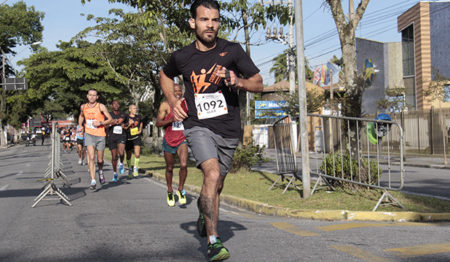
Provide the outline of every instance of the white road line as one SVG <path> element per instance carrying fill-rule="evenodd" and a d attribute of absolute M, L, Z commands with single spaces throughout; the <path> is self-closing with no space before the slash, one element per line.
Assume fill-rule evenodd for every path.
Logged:
<path fill-rule="evenodd" d="M 20 172 L 15 175 L 19 175 L 19 176 L 23 174 L 23 171 L 18 171 Z"/>
<path fill-rule="evenodd" d="M 0 191 L 3 191 L 7 189 L 9 185 L 10 184 L 7 184 L 5 185 L 1 187 L 0 186 Z"/>

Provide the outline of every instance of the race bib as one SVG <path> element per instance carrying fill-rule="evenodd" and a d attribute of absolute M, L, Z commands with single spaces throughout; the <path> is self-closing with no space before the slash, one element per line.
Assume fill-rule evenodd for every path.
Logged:
<path fill-rule="evenodd" d="M 113 131 L 114 134 L 122 134 L 122 126 L 114 126 Z"/>
<path fill-rule="evenodd" d="M 197 110 L 199 120 L 200 119 L 204 119 L 213 118 L 222 115 L 228 114 L 228 111 L 226 101 L 221 91 L 215 93 L 201 94 L 195 94 L 195 103 Z"/>
<path fill-rule="evenodd" d="M 137 127 L 132 128 L 130 129 L 130 133 L 133 137 L 133 135 L 137 135 L 139 130 L 139 128 Z"/>
<path fill-rule="evenodd" d="M 178 121 L 176 122 L 172 122 L 172 130 L 175 131 L 180 131 L 184 130 L 184 126 L 182 122 L 183 121 Z"/>
<path fill-rule="evenodd" d="M 92 129 L 96 129 L 98 128 L 93 125 L 93 124 L 95 120 L 96 119 L 86 119 L 86 127 Z"/>

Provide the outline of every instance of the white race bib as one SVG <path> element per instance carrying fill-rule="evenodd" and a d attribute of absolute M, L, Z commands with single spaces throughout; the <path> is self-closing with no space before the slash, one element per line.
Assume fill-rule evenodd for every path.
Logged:
<path fill-rule="evenodd" d="M 213 118 L 221 115 L 228 114 L 228 110 L 225 98 L 221 91 L 215 92 L 217 93 L 197 94 L 195 96 L 195 103 L 199 119 L 204 119 Z"/>
<path fill-rule="evenodd" d="M 114 134 L 122 134 L 122 126 L 114 126 L 113 131 Z"/>
<path fill-rule="evenodd" d="M 96 129 L 98 128 L 94 126 L 93 123 L 95 120 L 96 119 L 86 119 L 86 127 L 92 129 Z"/>
<path fill-rule="evenodd" d="M 175 131 L 180 131 L 184 130 L 184 126 L 182 122 L 183 121 L 178 121 L 176 122 L 172 122 L 172 130 Z"/>

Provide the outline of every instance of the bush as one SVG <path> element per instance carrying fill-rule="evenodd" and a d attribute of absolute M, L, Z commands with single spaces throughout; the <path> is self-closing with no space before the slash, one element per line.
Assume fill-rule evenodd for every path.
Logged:
<path fill-rule="evenodd" d="M 376 185 L 378 182 L 379 175 L 381 178 L 382 171 L 379 167 L 377 162 L 372 160 L 369 161 L 367 158 L 361 158 L 360 163 L 362 167 L 358 168 L 358 160 L 352 158 L 348 152 L 343 153 L 328 154 L 322 159 L 322 163 L 320 167 L 321 172 L 331 176 L 335 175 L 337 177 L 355 181 L 360 182 L 367 184 Z M 328 181 L 332 186 L 336 186 L 346 188 L 356 188 L 361 187 L 360 185 L 329 179 Z M 370 168 L 370 183 L 369 180 L 369 166 Z"/>
<path fill-rule="evenodd" d="M 250 170 L 252 166 L 258 163 L 266 162 L 267 160 L 263 155 L 265 148 L 265 146 L 260 147 L 259 145 L 254 145 L 252 141 L 248 145 L 244 146 L 239 146 L 237 147 L 233 158 L 232 165 L 229 172 L 234 173 L 238 171 L 239 169 L 244 168 Z"/>

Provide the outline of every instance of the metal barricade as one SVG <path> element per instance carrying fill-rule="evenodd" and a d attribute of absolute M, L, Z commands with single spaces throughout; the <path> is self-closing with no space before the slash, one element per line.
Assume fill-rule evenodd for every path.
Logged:
<path fill-rule="evenodd" d="M 325 183 L 332 188 L 330 181 L 334 180 L 383 190 L 384 192 L 374 208 L 374 212 L 383 201 L 394 202 L 403 208 L 403 205 L 390 194 L 387 190 L 401 190 L 404 185 L 405 172 L 404 167 L 404 149 L 403 130 L 397 122 L 362 118 L 346 117 L 326 115 L 308 114 L 308 122 L 310 123 L 309 138 L 314 140 L 312 144 L 314 148 L 310 162 L 311 174 L 316 174 L 318 178 L 312 191 L 312 195 L 320 183 Z"/>
<path fill-rule="evenodd" d="M 270 187 L 269 190 L 271 190 L 278 182 L 281 178 L 282 182 L 286 178 L 288 179 L 288 183 L 283 192 L 284 194 L 290 185 L 296 186 L 293 183 L 296 179 L 300 179 L 298 172 L 298 165 L 296 159 L 296 146 L 294 141 L 292 138 L 293 131 L 295 127 L 295 122 L 292 122 L 289 117 L 286 117 L 276 121 L 273 125 L 273 135 L 276 154 L 277 172 L 279 176 Z"/>
<path fill-rule="evenodd" d="M 55 122 L 52 123 L 51 144 L 51 152 L 50 161 L 48 167 L 45 172 L 45 176 L 43 180 L 47 182 L 46 183 L 43 188 L 43 190 L 34 200 L 34 204 L 31 206 L 34 207 L 42 200 L 48 195 L 56 195 L 67 204 L 71 207 L 70 199 L 59 189 L 55 183 L 56 178 L 62 179 L 64 184 L 70 186 L 70 183 L 65 174 L 63 173 L 62 168 L 63 165 L 60 158 L 61 154 L 61 148 L 59 136 L 57 131 Z"/>

